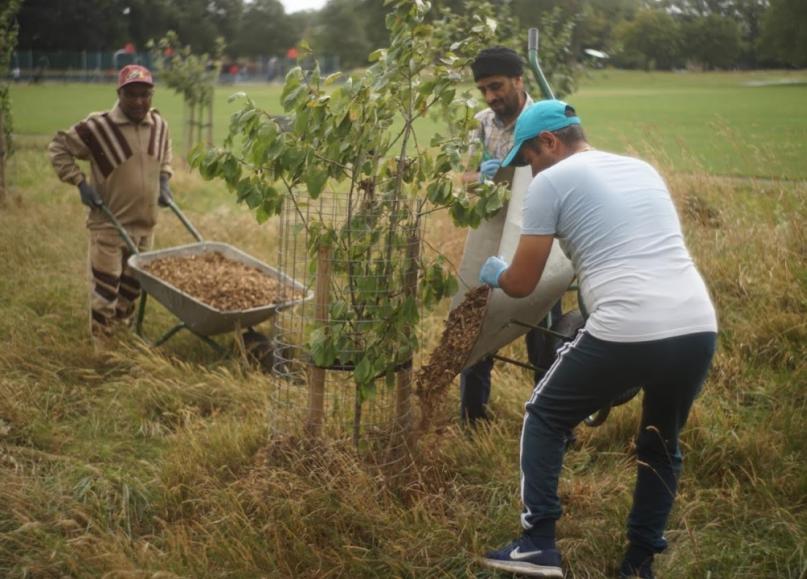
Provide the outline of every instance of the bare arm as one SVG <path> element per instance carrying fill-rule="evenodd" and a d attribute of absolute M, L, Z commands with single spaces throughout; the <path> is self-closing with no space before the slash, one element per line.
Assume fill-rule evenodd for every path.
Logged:
<path fill-rule="evenodd" d="M 499 285 L 506 294 L 512 297 L 526 297 L 534 290 L 541 278 L 555 237 L 551 235 L 521 235 L 512 263 L 501 275 L 499 279 Z"/>

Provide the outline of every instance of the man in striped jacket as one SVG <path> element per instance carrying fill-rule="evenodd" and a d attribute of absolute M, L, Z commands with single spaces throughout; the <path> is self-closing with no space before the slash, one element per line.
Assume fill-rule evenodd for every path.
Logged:
<path fill-rule="evenodd" d="M 116 105 L 108 112 L 94 113 L 65 131 L 59 131 L 49 146 L 49 158 L 60 179 L 78 187 L 82 203 L 89 207 L 87 226 L 89 230 L 89 262 L 91 279 L 90 306 L 91 330 L 93 337 L 107 336 L 114 324 L 131 320 L 140 291 L 139 282 L 131 276 L 126 264 L 129 252 L 116 230 L 101 210 L 102 204 L 108 207 L 141 250 L 149 247 L 157 217 L 158 204 L 166 207 L 172 198 L 168 183 L 171 176 L 171 142 L 167 123 L 151 105 L 154 84 L 150 70 L 138 65 L 128 65 L 119 72 Z M 89 160 L 89 176 L 84 173 L 76 160 Z"/>

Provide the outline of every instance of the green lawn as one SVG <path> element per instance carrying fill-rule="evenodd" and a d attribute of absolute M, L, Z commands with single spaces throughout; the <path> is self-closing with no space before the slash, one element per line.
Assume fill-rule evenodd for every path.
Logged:
<path fill-rule="evenodd" d="M 567 98 L 579 111 L 592 144 L 605 149 L 639 154 L 678 172 L 791 179 L 807 179 L 807 71 L 776 71 L 729 73 L 650 73 L 607 70 L 591 72 L 582 78 L 578 92 Z M 110 85 L 74 84 L 14 85 L 12 91 L 16 130 L 23 135 L 48 135 L 80 119 L 89 111 L 109 108 L 114 102 L 114 88 Z M 279 113 L 280 85 L 259 85 L 218 86 L 215 105 L 215 137 L 218 142 L 226 133 L 228 117 L 240 107 L 239 101 L 228 103 L 228 96 L 242 90 L 267 109 Z M 177 95 L 165 89 L 158 91 L 154 102 L 173 126 L 176 145 L 181 144 L 182 103 Z M 424 143 L 436 126 L 432 121 L 424 121 Z"/>

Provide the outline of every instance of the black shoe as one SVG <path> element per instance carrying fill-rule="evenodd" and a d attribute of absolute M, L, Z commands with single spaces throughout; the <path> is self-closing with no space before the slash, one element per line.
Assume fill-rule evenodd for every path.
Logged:
<path fill-rule="evenodd" d="M 620 570 L 619 579 L 654 579 L 654 575 L 652 570 L 653 556 L 652 554 L 645 559 L 637 566 L 631 563 L 627 558 L 623 560 Z"/>

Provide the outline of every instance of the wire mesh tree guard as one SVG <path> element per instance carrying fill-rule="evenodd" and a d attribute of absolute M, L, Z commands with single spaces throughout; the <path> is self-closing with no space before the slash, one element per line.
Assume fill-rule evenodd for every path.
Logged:
<path fill-rule="evenodd" d="M 279 268 L 314 291 L 313 299 L 279 313 L 275 322 L 274 351 L 274 373 L 284 379 L 276 391 L 270 418 L 272 428 L 287 431 L 290 425 L 304 422 L 311 435 L 350 436 L 354 446 L 385 446 L 389 450 L 404 444 L 411 420 L 411 384 L 417 313 L 417 270 L 420 251 L 420 228 L 413 202 L 377 195 L 369 183 L 351 193 L 324 192 L 316 200 L 305 196 L 285 205 L 280 222 Z M 363 356 L 367 349 L 383 349 L 393 371 L 372 367 Z M 403 318 L 395 315 L 403 309 L 412 309 L 411 315 Z M 390 334 L 398 339 L 389 341 Z"/>

